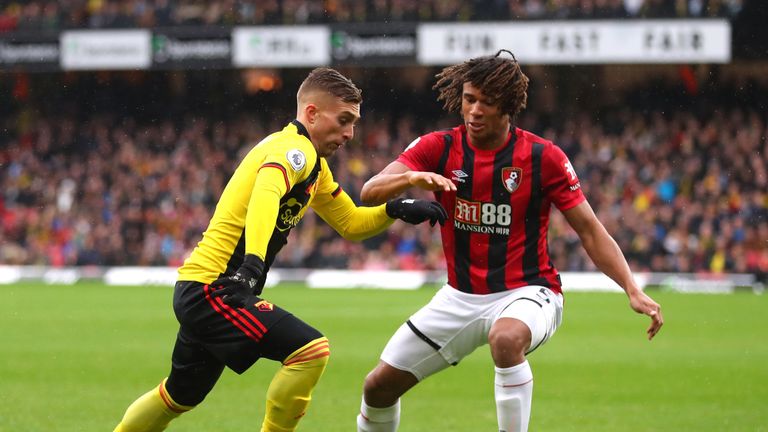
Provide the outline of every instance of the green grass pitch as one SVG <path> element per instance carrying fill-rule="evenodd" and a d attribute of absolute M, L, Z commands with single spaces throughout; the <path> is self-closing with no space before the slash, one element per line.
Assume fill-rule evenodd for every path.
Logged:
<path fill-rule="evenodd" d="M 530 356 L 535 378 L 531 431 L 768 431 L 768 297 L 749 294 L 721 295 L 688 295 L 654 292 L 653 296 L 662 304 L 666 324 L 654 342 L 645 340 L 646 318 L 629 311 L 625 297 L 619 294 L 567 293 L 564 323 L 552 341 Z M 0 431 L 111 431 L 130 402 L 165 377 L 177 325 L 171 309 L 171 287 L 110 287 L 97 284 L 58 286 L 24 284 L 0 287 Z M 332 358 L 299 431 L 353 431 L 364 375 L 375 365 L 382 347 L 399 324 L 432 296 L 433 288 L 414 291 L 315 290 L 294 286 L 268 288 L 264 297 L 290 310 L 325 333 L 332 342 Z M 402 432 L 496 430 L 492 385 L 492 362 L 485 346 L 458 365 L 420 384 L 403 398 Z M 204 404 L 174 422 L 168 431 L 257 431 L 263 415 L 265 390 L 278 364 L 262 360 L 241 377 L 227 370 Z"/>

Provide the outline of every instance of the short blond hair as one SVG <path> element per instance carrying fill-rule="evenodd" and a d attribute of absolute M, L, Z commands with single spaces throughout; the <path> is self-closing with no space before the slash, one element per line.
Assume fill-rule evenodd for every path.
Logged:
<path fill-rule="evenodd" d="M 297 99 L 300 101 L 304 95 L 308 94 L 315 91 L 320 91 L 331 95 L 347 103 L 354 103 L 358 104 L 362 103 L 362 92 L 351 80 L 332 68 L 321 67 L 312 70 L 302 83 L 297 93 Z"/>

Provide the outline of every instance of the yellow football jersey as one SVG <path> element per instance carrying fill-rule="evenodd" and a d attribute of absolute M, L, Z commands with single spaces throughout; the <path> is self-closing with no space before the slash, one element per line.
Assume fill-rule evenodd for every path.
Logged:
<path fill-rule="evenodd" d="M 310 206 L 346 239 L 359 240 L 375 235 L 387 228 L 393 221 L 386 214 L 384 205 L 373 207 L 357 207 L 334 179 L 325 159 L 318 156 L 306 130 L 300 122 L 294 120 L 283 129 L 268 136 L 251 149 L 235 171 L 224 190 L 202 239 L 178 271 L 180 280 L 209 283 L 224 274 L 232 274 L 239 268 L 246 254 L 254 254 L 264 259 L 267 270 L 286 241 L 291 229 L 297 225 Z"/>

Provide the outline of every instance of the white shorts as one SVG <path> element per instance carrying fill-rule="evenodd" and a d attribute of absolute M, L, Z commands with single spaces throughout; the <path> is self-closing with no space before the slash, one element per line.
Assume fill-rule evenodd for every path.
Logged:
<path fill-rule="evenodd" d="M 515 318 L 525 323 L 531 330 L 532 340 L 527 353 L 531 352 L 548 340 L 555 332 L 562 320 L 563 304 L 562 296 L 546 288 L 538 286 L 527 286 L 504 292 L 482 295 L 464 293 L 446 284 L 435 295 L 430 302 L 414 314 L 396 331 L 383 350 L 381 360 L 398 369 L 408 371 L 421 380 L 451 365 L 455 365 L 478 347 L 488 343 L 488 335 L 493 324 L 500 318 Z"/>

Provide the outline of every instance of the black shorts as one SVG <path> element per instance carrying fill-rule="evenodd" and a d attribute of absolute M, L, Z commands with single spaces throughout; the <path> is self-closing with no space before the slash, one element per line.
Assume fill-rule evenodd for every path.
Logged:
<path fill-rule="evenodd" d="M 282 362 L 287 356 L 313 340 L 323 336 L 320 332 L 285 310 L 255 295 L 245 308 L 233 308 L 224 304 L 220 298 L 210 297 L 211 287 L 198 282 L 178 281 L 175 287 L 173 303 L 175 313 L 180 325 L 173 362 L 180 366 L 194 359 L 177 358 L 176 351 L 189 353 L 201 348 L 238 374 L 243 373 L 255 362 L 262 357 Z"/>

